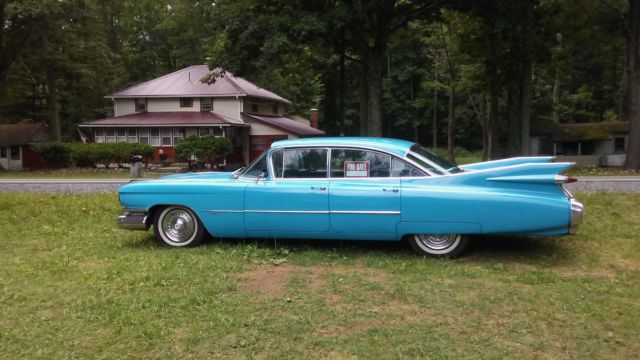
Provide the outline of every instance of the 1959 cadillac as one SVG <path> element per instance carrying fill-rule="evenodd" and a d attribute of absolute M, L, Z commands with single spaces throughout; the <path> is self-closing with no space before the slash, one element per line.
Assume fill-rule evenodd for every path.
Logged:
<path fill-rule="evenodd" d="M 201 242 L 207 233 L 217 237 L 245 238 L 257 237 L 375 240 L 407 240 L 413 249 L 421 254 L 434 257 L 453 257 L 459 255 L 467 244 L 469 235 L 482 234 L 553 235 L 574 234 L 582 220 L 583 206 L 562 185 L 575 180 L 560 174 L 574 163 L 553 163 L 553 157 L 522 157 L 457 166 L 414 143 L 398 140 L 374 138 L 313 138 L 278 141 L 246 168 L 232 173 L 214 172 L 171 175 L 154 180 L 130 182 L 119 189 L 120 201 L 125 208 L 124 214 L 117 218 L 118 225 L 124 229 L 145 230 L 153 226 L 156 239 L 165 244 L 177 247 L 195 245 Z"/>

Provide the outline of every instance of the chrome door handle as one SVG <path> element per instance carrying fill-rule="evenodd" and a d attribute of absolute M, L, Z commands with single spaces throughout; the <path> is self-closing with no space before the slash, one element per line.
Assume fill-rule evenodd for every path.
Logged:
<path fill-rule="evenodd" d="M 326 190 L 326 187 L 321 187 L 311 186 L 312 191 L 313 190 L 317 190 L 324 191 Z"/>
<path fill-rule="evenodd" d="M 392 189 L 388 188 L 383 188 L 382 190 L 385 192 L 389 192 L 398 193 L 399 191 L 399 189 L 395 188 Z"/>

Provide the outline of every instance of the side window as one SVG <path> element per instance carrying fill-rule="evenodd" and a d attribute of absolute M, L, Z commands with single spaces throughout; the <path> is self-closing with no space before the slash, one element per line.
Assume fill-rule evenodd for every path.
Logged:
<path fill-rule="evenodd" d="M 256 178 L 261 177 L 259 176 L 266 177 L 267 175 L 267 158 L 266 152 L 262 154 L 260 158 L 253 163 L 241 176 Z"/>
<path fill-rule="evenodd" d="M 420 170 L 414 166 L 400 159 L 394 157 L 392 160 L 392 164 L 391 177 L 410 177 L 425 176 L 424 172 Z"/>
<path fill-rule="evenodd" d="M 346 149 L 333 149 L 331 157 L 331 178 L 365 178 L 370 177 L 377 178 L 390 176 L 391 156 L 384 154 L 371 151 Z"/>
<path fill-rule="evenodd" d="M 327 177 L 327 154 L 328 150 L 324 149 L 288 149 L 284 151 L 283 168 L 282 170 L 284 178 L 323 178 Z"/>
<path fill-rule="evenodd" d="M 281 149 L 273 152 L 272 153 L 272 164 L 274 176 L 274 178 L 282 178 L 283 176 L 283 172 L 284 166 L 283 162 L 284 158 L 283 153 L 285 152 Z"/>

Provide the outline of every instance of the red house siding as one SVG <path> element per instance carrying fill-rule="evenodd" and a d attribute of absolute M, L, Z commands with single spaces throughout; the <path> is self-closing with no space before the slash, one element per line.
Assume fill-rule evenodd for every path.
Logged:
<path fill-rule="evenodd" d="M 35 170 L 40 169 L 46 167 L 40 156 L 34 151 L 33 151 L 29 145 L 21 145 L 22 157 L 22 165 L 23 169 Z"/>

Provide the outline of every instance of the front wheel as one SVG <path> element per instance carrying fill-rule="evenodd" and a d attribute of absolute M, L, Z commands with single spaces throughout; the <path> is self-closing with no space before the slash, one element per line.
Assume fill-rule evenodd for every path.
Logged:
<path fill-rule="evenodd" d="M 201 223 L 193 211 L 185 207 L 179 206 L 170 206 L 163 209 L 156 214 L 154 221 L 154 232 L 157 240 L 167 245 L 175 247 L 191 246 L 199 244 L 204 238 L 205 234 L 205 230 Z"/>
<path fill-rule="evenodd" d="M 439 258 L 453 258 L 459 255 L 466 247 L 468 243 L 468 237 L 460 234 L 415 234 L 408 237 L 408 241 L 412 249 L 419 254 L 430 257 Z"/>

